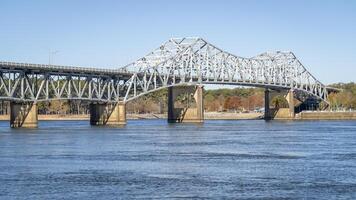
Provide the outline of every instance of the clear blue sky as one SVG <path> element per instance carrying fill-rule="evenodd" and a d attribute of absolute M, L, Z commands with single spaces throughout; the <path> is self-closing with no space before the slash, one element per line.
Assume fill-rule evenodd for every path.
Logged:
<path fill-rule="evenodd" d="M 210 1 L 206 0 L 198 1 L 187 0 L 171 1 L 137 1 L 133 0 L 121 1 L 100 0 L 95 1 L 83 0 L 0 0 L 0 60 L 37 63 L 48 63 L 48 53 L 49 49 L 60 51 L 53 58 L 53 64 L 107 67 L 117 67 L 122 66 L 142 56 L 158 46 L 170 37 L 198 36 L 202 37 L 221 48 L 240 56 L 250 57 L 268 50 L 292 50 L 306 67 L 319 79 L 325 83 L 356 81 L 356 1 L 344 1 L 340 0 L 330 1 L 303 1 L 299 0 L 291 1 Z"/>

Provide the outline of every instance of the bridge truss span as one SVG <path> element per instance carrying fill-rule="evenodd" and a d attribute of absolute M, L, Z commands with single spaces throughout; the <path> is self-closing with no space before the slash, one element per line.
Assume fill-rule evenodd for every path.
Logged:
<path fill-rule="evenodd" d="M 164 88 L 182 85 L 192 85 L 215 84 L 251 86 L 280 90 L 294 89 L 326 101 L 329 89 L 314 77 L 291 52 L 267 52 L 251 58 L 247 58 L 236 56 L 217 47 L 200 38 L 172 38 L 145 56 L 122 68 L 110 69 L 63 66 L 5 62 L 0 62 L 0 99 L 4 100 L 28 102 L 47 101 L 64 99 L 71 100 L 82 100 L 98 102 L 127 102 L 146 94 Z"/>
<path fill-rule="evenodd" d="M 168 122 L 203 122 L 204 117 L 203 98 L 203 85 L 210 84 L 237 85 L 266 88 L 265 93 L 265 119 L 270 119 L 269 89 L 280 91 L 288 91 L 286 97 L 289 107 L 286 117 L 291 120 L 295 115 L 295 98 L 301 102 L 313 96 L 327 103 L 328 92 L 336 90 L 324 85 L 313 76 L 301 63 L 292 52 L 268 52 L 249 58 L 240 57 L 227 52 L 215 46 L 200 38 L 173 38 L 164 43 L 159 47 L 145 56 L 122 68 L 110 69 L 48 65 L 7 62 L 0 62 L 0 101 L 10 101 L 10 126 L 14 128 L 21 127 L 35 128 L 38 124 L 38 101 L 67 100 L 89 101 L 90 119 L 90 125 L 121 125 L 126 124 L 126 103 L 146 94 L 168 87 Z M 190 94 L 188 99 L 195 101 L 183 108 L 175 107 L 175 98 L 183 93 Z"/>
<path fill-rule="evenodd" d="M 327 102 L 328 91 L 326 86 L 319 81 L 309 72 L 305 68 L 292 52 L 267 52 L 251 58 L 247 58 L 236 56 L 221 49 L 209 43 L 201 38 L 173 38 L 163 44 L 158 48 L 145 56 L 126 66 L 122 69 L 135 72 L 128 82 L 129 85 L 125 95 L 125 101 L 129 101 L 147 93 L 154 91 L 160 88 L 168 87 L 185 84 L 195 85 L 196 84 L 210 84 L 241 85 L 274 89 L 291 89 L 300 91 L 314 96 Z"/>
<path fill-rule="evenodd" d="M 132 76 L 132 74 L 120 73 L 116 71 L 104 70 L 98 70 L 87 68 L 82 71 L 78 71 L 82 68 L 72 68 L 75 70 L 69 70 L 69 68 L 64 68 L 61 70 L 55 66 L 52 68 L 38 68 L 34 67 L 24 68 L 20 68 L 21 64 L 16 65 L 16 62 L 10 65 L 6 63 L 0 63 L 0 100 L 4 100 L 20 102 L 36 102 L 56 100 L 79 100 L 99 102 L 106 102 L 106 103 L 122 101 L 128 86 L 127 80 Z"/>

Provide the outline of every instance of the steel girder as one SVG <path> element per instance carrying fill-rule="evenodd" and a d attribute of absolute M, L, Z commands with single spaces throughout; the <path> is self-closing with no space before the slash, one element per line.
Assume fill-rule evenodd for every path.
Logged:
<path fill-rule="evenodd" d="M 135 72 L 129 80 L 129 86 L 124 99 L 126 102 L 145 94 L 162 88 L 185 84 L 213 84 L 240 85 L 269 88 L 274 89 L 292 89 L 307 93 L 321 99 L 327 103 L 328 88 L 319 81 L 309 72 L 305 68 L 292 52 L 267 52 L 251 58 L 245 58 L 233 55 L 220 49 L 200 38 L 173 38 L 163 44 L 158 48 L 152 52 L 132 63 L 124 67 L 123 70 Z"/>

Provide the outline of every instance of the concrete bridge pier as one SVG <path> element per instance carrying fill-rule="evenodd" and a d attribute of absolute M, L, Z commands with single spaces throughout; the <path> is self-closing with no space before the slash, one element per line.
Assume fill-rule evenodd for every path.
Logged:
<path fill-rule="evenodd" d="M 264 106 L 265 110 L 264 117 L 265 120 L 271 120 L 272 116 L 270 110 L 270 91 L 267 87 L 264 92 Z"/>
<path fill-rule="evenodd" d="M 294 91 L 295 90 L 291 89 L 287 91 L 272 91 L 268 89 L 265 89 L 265 113 L 264 118 L 265 120 L 278 119 L 293 119 L 295 116 L 295 108 L 297 101 L 299 101 L 294 98 Z M 277 96 L 278 95 L 283 95 L 286 100 L 287 100 L 288 104 L 288 108 L 270 108 L 270 102 L 273 97 Z"/>
<path fill-rule="evenodd" d="M 123 102 L 119 102 L 115 104 L 106 104 L 94 103 L 90 104 L 90 124 L 93 125 L 125 125 L 126 123 L 126 104 Z"/>
<path fill-rule="evenodd" d="M 292 89 L 290 90 L 289 90 L 287 95 L 286 96 L 287 101 L 289 106 L 289 116 L 290 118 L 294 118 L 295 116 L 295 107 L 294 94 L 294 90 Z"/>
<path fill-rule="evenodd" d="M 203 93 L 203 86 L 199 85 L 197 86 L 183 86 L 169 87 L 168 90 L 168 122 L 171 123 L 180 123 L 187 122 L 198 123 L 202 123 L 204 120 L 204 116 Z M 184 93 L 189 95 L 193 94 L 194 99 L 194 103 L 192 104 L 188 103 L 187 105 L 183 105 L 183 107 L 175 107 L 175 101 L 179 95 L 184 94 Z"/>
<path fill-rule="evenodd" d="M 37 128 L 38 126 L 38 109 L 37 104 L 36 102 L 32 103 L 23 103 L 11 102 L 10 105 L 10 127 L 13 128 Z"/>

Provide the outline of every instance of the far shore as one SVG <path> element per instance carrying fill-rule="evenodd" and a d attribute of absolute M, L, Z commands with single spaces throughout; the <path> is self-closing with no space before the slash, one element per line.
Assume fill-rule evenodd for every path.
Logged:
<path fill-rule="evenodd" d="M 293 118 L 274 118 L 280 120 L 341 120 L 356 120 L 356 111 L 337 111 L 304 111 L 299 113 Z M 265 113 L 257 113 L 253 112 L 249 113 L 243 113 L 221 112 L 204 112 L 204 120 L 254 120 L 263 119 Z M 38 121 L 72 121 L 89 120 L 90 118 L 89 114 L 69 115 L 71 114 L 54 114 L 46 115 L 38 114 Z M 125 116 L 130 120 L 145 119 L 167 119 L 167 114 L 161 114 L 149 113 L 139 114 L 129 113 Z M 0 121 L 9 121 L 10 118 L 9 115 L 0 115 Z"/>
<path fill-rule="evenodd" d="M 224 120 L 255 119 L 260 119 L 263 115 L 263 113 L 238 113 L 216 112 L 205 112 L 204 114 L 204 118 L 206 119 L 219 120 Z M 73 114 L 72 115 L 68 114 L 55 114 L 45 115 L 39 114 L 38 116 L 38 120 L 43 121 L 53 121 L 60 120 L 64 121 L 85 120 L 89 120 L 89 114 L 81 114 L 77 115 Z M 152 113 L 138 114 L 128 113 L 127 115 L 127 119 L 165 119 L 167 118 L 167 114 L 156 114 Z M 9 115 L 0 115 L 0 121 L 6 121 L 10 119 Z"/>

